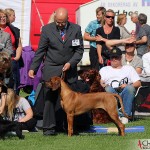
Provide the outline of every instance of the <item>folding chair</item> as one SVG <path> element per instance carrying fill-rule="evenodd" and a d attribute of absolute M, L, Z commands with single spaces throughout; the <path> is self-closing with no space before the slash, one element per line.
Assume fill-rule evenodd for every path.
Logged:
<path fill-rule="evenodd" d="M 135 119 L 135 111 L 137 110 L 141 103 L 143 103 L 146 98 L 150 92 L 150 86 L 146 85 L 143 85 L 139 87 L 136 92 L 132 107 L 132 121 L 136 120 Z"/>

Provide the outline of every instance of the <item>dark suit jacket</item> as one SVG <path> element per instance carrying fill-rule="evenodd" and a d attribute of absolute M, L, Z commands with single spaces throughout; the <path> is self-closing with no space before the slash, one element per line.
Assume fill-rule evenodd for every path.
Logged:
<path fill-rule="evenodd" d="M 77 77 L 77 65 L 82 58 L 83 52 L 84 52 L 83 45 L 83 40 L 81 32 L 81 27 L 78 25 L 68 22 L 66 30 L 65 40 L 63 43 L 61 36 L 60 37 L 60 32 L 57 28 L 55 23 L 53 21 L 53 23 L 46 25 L 42 28 L 42 31 L 39 44 L 38 49 L 35 54 L 32 65 L 31 65 L 30 69 L 34 70 L 36 73 L 45 55 L 43 73 L 43 79 L 48 81 L 50 77 L 55 76 L 60 76 L 62 72 L 62 69 L 65 63 L 69 62 L 71 65 L 70 71 L 69 69 L 66 74 L 66 78 L 69 83 L 72 83 L 76 81 Z M 80 43 L 77 47 L 72 45 L 72 41 L 76 39 L 79 39 Z"/>

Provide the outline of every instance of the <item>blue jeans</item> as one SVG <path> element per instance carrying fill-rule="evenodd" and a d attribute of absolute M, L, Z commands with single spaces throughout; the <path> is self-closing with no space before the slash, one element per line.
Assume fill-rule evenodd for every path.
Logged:
<path fill-rule="evenodd" d="M 124 109 L 126 114 L 130 116 L 132 111 L 132 105 L 136 91 L 136 90 L 132 85 L 128 85 L 119 93 L 116 92 L 115 89 L 110 86 L 106 86 L 105 88 L 106 92 L 115 93 L 119 94 L 121 97 L 123 101 Z"/>

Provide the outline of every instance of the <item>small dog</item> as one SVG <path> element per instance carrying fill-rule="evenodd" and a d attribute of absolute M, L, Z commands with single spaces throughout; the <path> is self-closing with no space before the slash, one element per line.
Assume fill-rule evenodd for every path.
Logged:
<path fill-rule="evenodd" d="M 128 118 L 129 118 L 125 113 L 121 97 L 117 94 L 110 93 L 104 92 L 87 93 L 85 94 L 79 93 L 72 91 L 66 83 L 59 77 L 54 77 L 50 78 L 50 80 L 45 82 L 45 85 L 53 90 L 54 91 L 58 89 L 61 97 L 61 105 L 62 107 L 65 111 L 67 115 L 68 127 L 68 136 L 72 136 L 73 132 L 73 124 L 74 116 L 77 115 L 83 114 L 83 113 L 93 109 L 100 108 L 104 109 L 109 115 L 112 120 L 116 125 L 118 129 L 119 133 L 119 135 L 124 136 L 125 134 L 125 126 L 121 122 L 119 119 L 117 109 L 117 102 L 116 97 L 118 98 L 120 103 L 123 114 Z"/>
<path fill-rule="evenodd" d="M 101 77 L 99 73 L 96 69 L 91 69 L 83 71 L 80 75 L 80 78 L 86 82 L 90 87 L 89 93 L 90 91 L 90 93 L 95 92 L 105 92 L 105 89 L 101 86 L 100 81 Z M 92 110 L 93 123 L 98 124 L 103 123 L 107 123 L 111 122 L 110 118 L 106 112 L 107 111 L 105 111 L 102 109 L 96 109 Z"/>
<path fill-rule="evenodd" d="M 19 139 L 24 139 L 24 135 L 22 135 L 21 123 L 13 121 L 6 120 L 5 121 L 1 115 L 0 118 L 0 138 L 4 140 L 7 133 L 13 131 L 15 132 Z"/>

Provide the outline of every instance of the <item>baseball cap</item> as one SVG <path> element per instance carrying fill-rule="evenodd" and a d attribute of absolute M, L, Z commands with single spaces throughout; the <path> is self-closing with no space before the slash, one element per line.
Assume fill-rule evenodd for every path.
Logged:
<path fill-rule="evenodd" d="M 114 47 L 110 52 L 110 58 L 113 57 L 118 57 L 122 55 L 122 52 L 120 48 L 116 47 Z"/>

